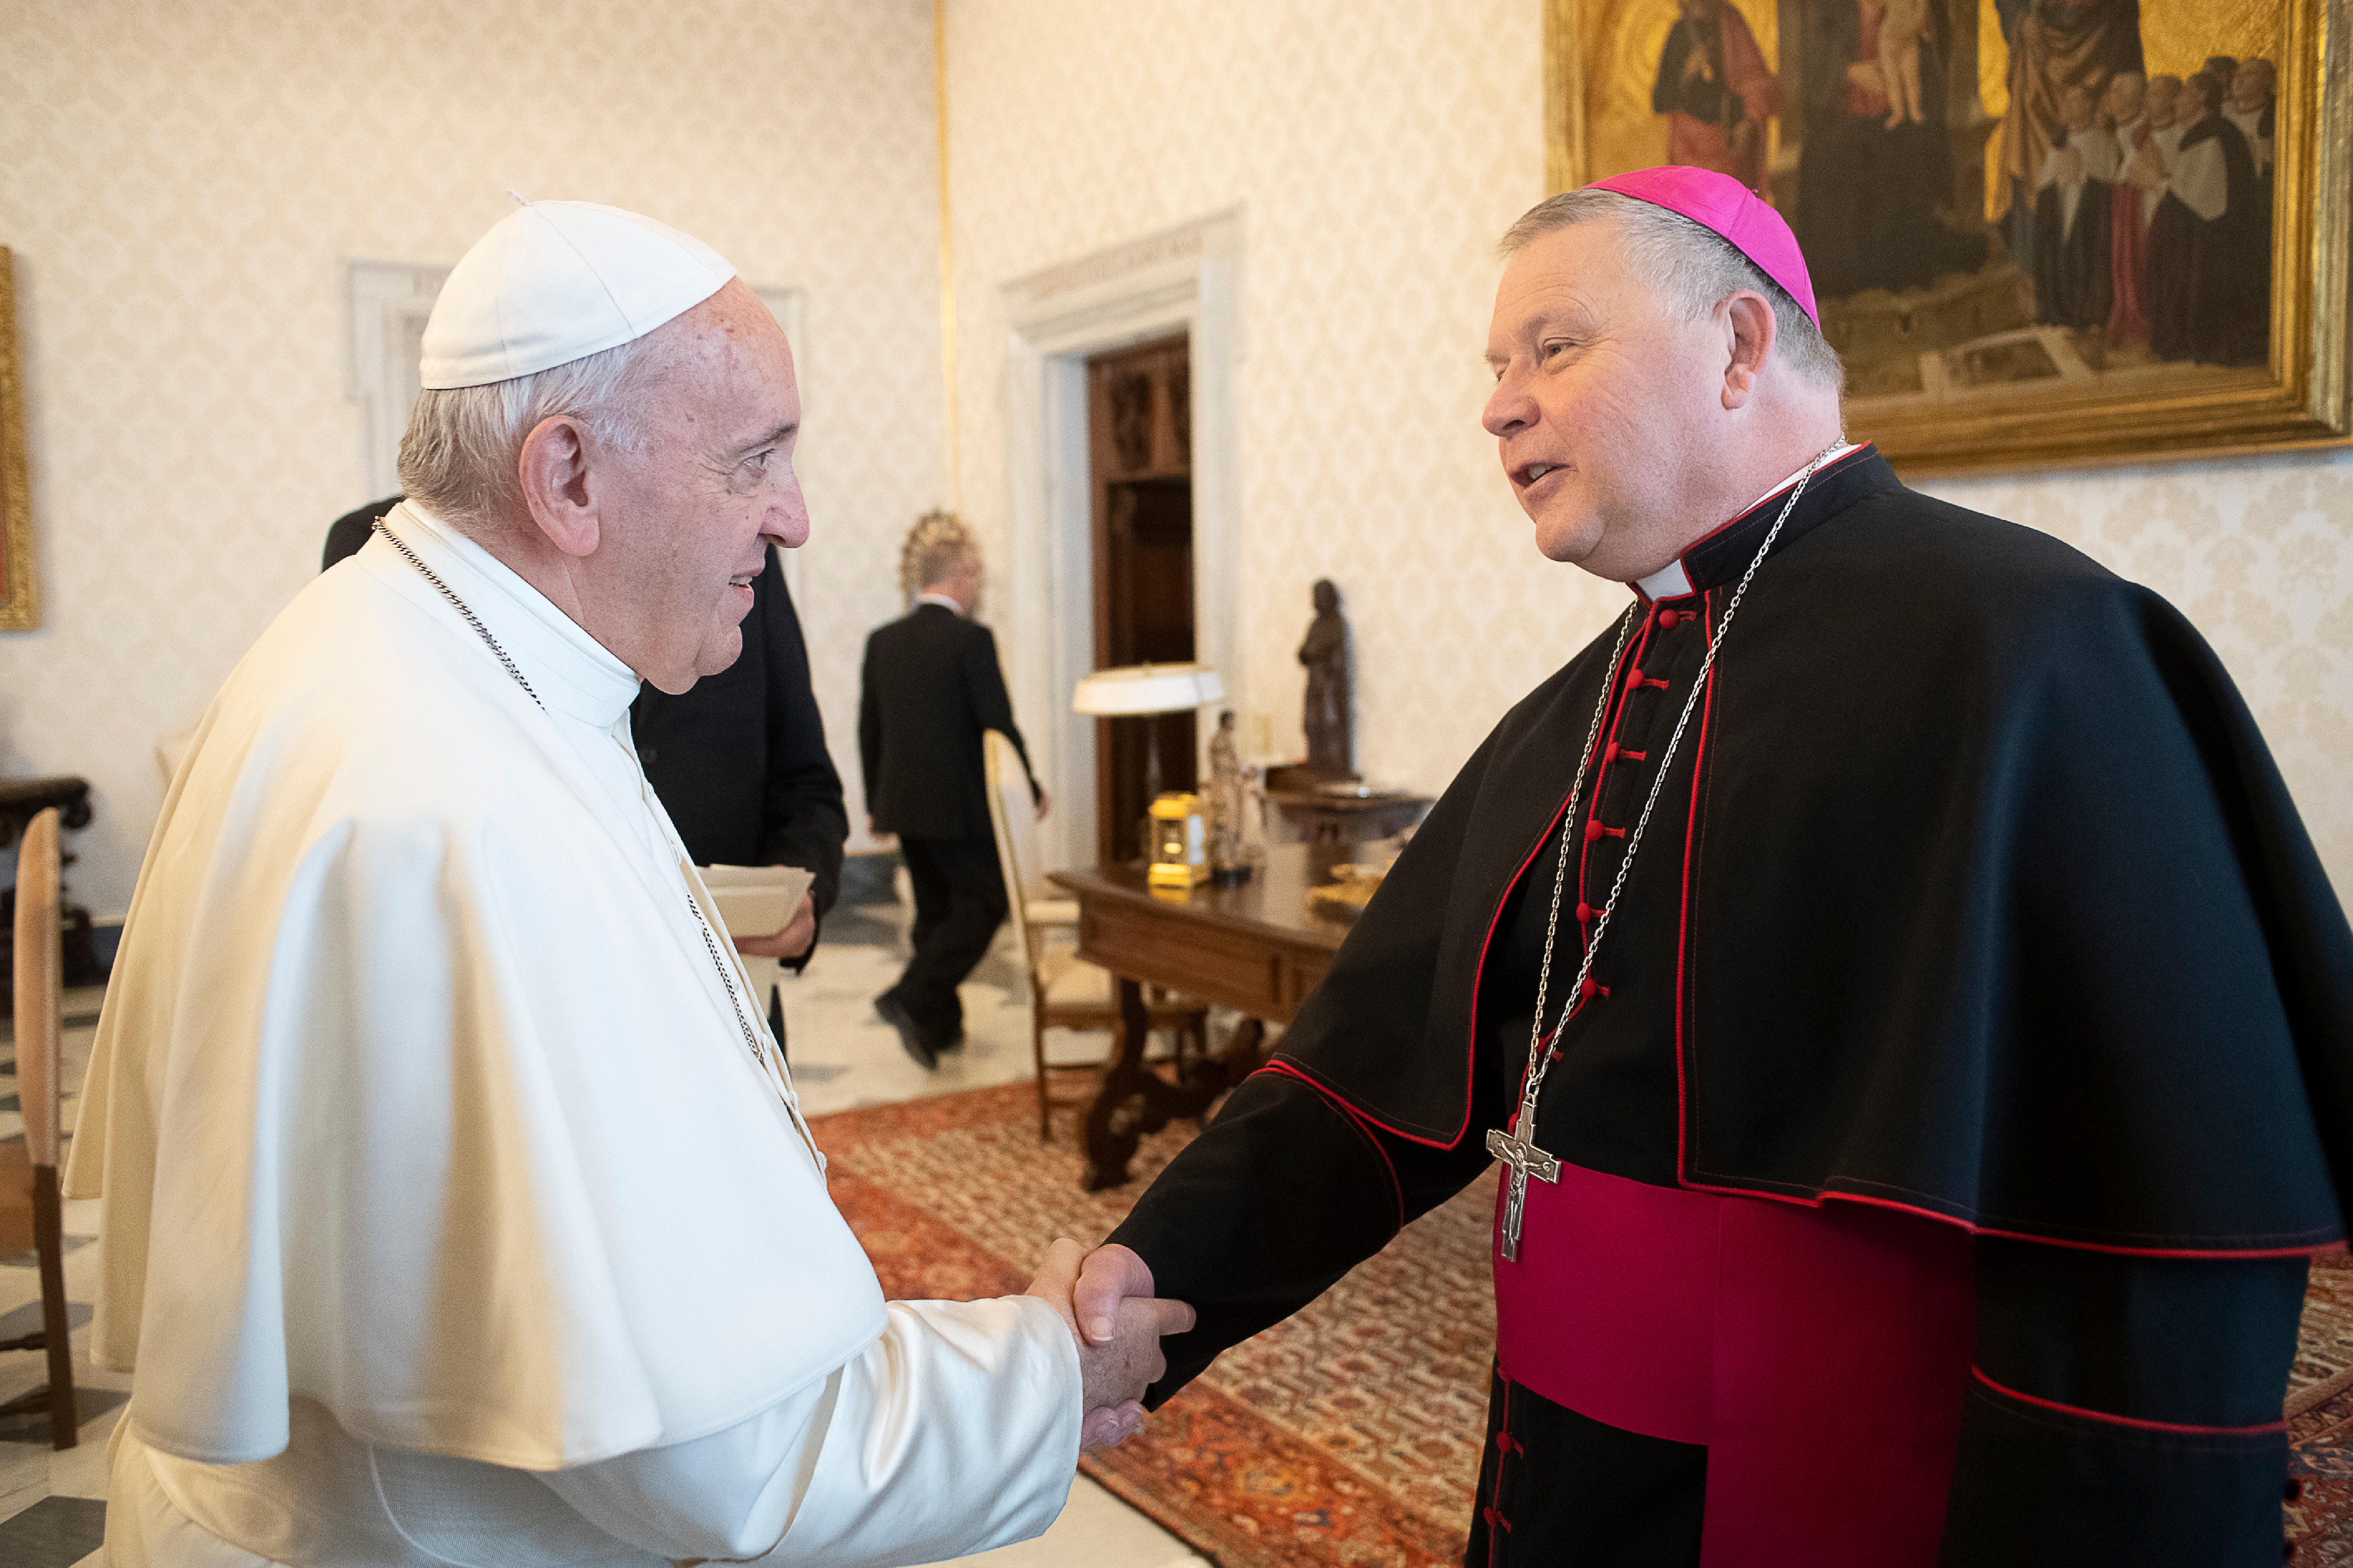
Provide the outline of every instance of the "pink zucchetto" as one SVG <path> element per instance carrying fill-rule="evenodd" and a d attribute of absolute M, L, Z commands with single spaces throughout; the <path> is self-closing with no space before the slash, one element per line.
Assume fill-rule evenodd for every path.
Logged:
<path fill-rule="evenodd" d="M 1689 166 L 1662 166 L 1635 171 L 1590 183 L 1586 188 L 1608 191 L 1662 207 L 1709 228 L 1736 248 L 1788 293 L 1819 329 L 1820 319 L 1810 277 L 1794 235 L 1782 216 L 1739 181 L 1725 174 Z"/>

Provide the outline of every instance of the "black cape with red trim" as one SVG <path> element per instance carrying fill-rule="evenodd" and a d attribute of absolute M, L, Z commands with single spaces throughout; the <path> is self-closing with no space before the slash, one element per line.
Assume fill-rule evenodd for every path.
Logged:
<path fill-rule="evenodd" d="M 2353 935 L 2257 728 L 2210 647 L 2171 605 L 2051 538 L 1907 491 L 1868 447 L 1814 478 L 1737 614 L 1634 874 L 1676 885 L 1676 1180 L 1692 1186 L 1815 1201 L 1831 1194 L 1909 1208 L 1995 1233 L 2134 1253 L 2308 1253 L 2343 1238 L 2344 1180 L 2353 1170 Z M 1475 1003 L 1486 945 L 1507 891 L 1554 830 L 1599 697 L 1615 634 L 1607 633 L 1507 714 L 1435 807 L 1284 1038 L 1278 1058 L 1399 1136 L 1445 1148 L 1471 1134 Z M 1730 523 L 1683 558 L 1715 618 L 1779 508 L 1778 501 Z"/>

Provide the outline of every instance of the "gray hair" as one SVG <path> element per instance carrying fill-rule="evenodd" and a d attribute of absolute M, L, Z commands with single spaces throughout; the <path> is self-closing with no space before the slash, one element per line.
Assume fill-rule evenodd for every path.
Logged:
<path fill-rule="evenodd" d="M 541 372 L 485 384 L 421 392 L 398 450 L 397 473 L 404 493 L 438 518 L 461 529 L 479 529 L 523 507 L 518 468 L 522 446 L 532 430 L 547 418 L 566 415 L 581 419 L 593 446 L 633 456 L 644 447 L 639 414 L 652 379 L 643 353 L 651 334 Z"/>
<path fill-rule="evenodd" d="M 1755 290 L 1771 302 L 1777 328 L 1775 353 L 1803 383 L 1837 393 L 1843 387 L 1843 369 L 1839 355 L 1798 302 L 1750 259 L 1713 230 L 1657 205 L 1615 193 L 1588 188 L 1556 195 L 1529 210 L 1506 231 L 1499 249 L 1507 258 L 1549 232 L 1599 218 L 1615 219 L 1624 238 L 1629 268 L 1650 280 L 1671 310 L 1692 321 L 1704 320 L 1728 295 L 1743 290 Z"/>

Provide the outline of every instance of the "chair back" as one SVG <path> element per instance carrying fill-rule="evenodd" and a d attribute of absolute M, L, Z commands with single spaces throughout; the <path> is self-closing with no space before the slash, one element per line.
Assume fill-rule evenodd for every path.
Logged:
<path fill-rule="evenodd" d="M 60 1037 L 59 815 L 55 807 L 39 812 L 23 832 L 17 857 L 14 939 L 14 1011 L 17 1078 L 27 1157 L 31 1165 L 54 1167 L 59 1163 Z"/>
<path fill-rule="evenodd" d="M 984 731 L 983 747 L 990 816 L 1010 913 L 1025 964 L 1034 969 L 1039 953 L 1027 913 L 1037 866 L 1034 805 L 1020 753 L 1004 732 L 992 729 Z"/>

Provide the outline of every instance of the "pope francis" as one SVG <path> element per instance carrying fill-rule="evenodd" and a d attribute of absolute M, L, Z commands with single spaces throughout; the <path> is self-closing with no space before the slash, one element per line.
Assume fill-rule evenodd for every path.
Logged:
<path fill-rule="evenodd" d="M 431 315 L 400 472 L 407 494 L 364 551 L 305 587 L 230 675 L 169 793 L 142 870 L 95 1047 L 67 1189 L 102 1198 L 103 1268 L 94 1359 L 137 1376 L 113 1445 L 105 1553 L 111 1565 L 629 1564 L 715 1557 L 842 1565 L 926 1563 L 1033 1536 L 1059 1512 L 1081 1442 L 1123 1436 L 1184 1306 L 1145 1302 L 1116 1346 L 1082 1346 L 1068 1320 L 1078 1248 L 1060 1242 L 1029 1296 L 978 1302 L 890 1302 L 826 1192 L 823 1159 L 717 915 L 633 753 L 627 715 L 641 678 L 672 693 L 729 666 L 768 545 L 797 546 L 809 528 L 792 464 L 799 403 L 786 338 L 712 250 L 646 217 L 582 203 L 537 203 L 508 215 L 457 266 Z"/>

